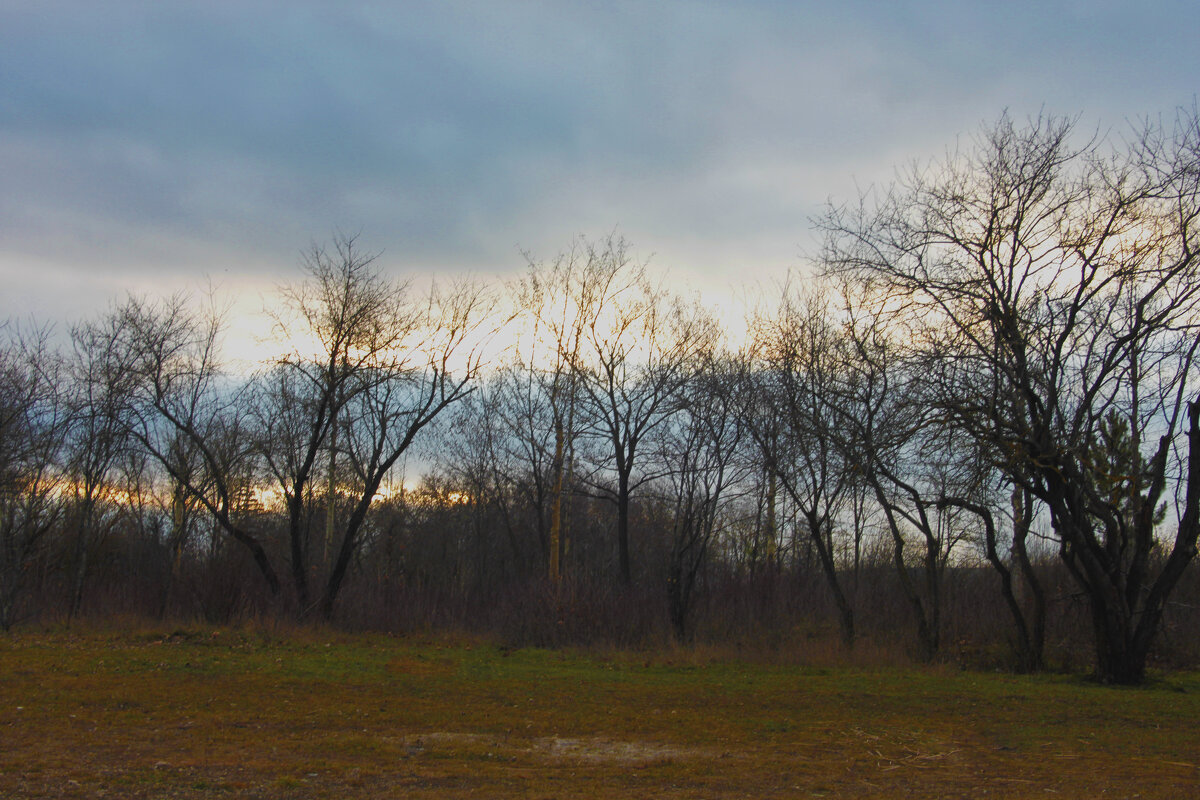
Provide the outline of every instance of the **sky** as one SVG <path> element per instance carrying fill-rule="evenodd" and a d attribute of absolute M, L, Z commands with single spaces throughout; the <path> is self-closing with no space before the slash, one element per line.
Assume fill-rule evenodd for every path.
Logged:
<path fill-rule="evenodd" d="M 471 274 L 499 281 L 522 272 L 527 258 L 550 259 L 580 235 L 596 239 L 615 231 L 680 288 L 723 299 L 780 281 L 817 248 L 812 221 L 828 203 L 852 200 L 865 188 L 888 183 L 898 165 L 937 156 L 1000 115 L 1066 114 L 1106 131 L 1195 102 L 1200 71 L 1200 9 L 1192 2 L 948 2 L 687 2 L 670 0 L 615 2 L 254 2 L 0 0 L 0 319 L 28 317 L 63 325 L 100 312 L 129 293 L 160 295 L 214 285 L 245 309 L 262 306 L 273 287 L 300 279 L 300 253 L 339 231 L 356 234 L 389 273 L 434 276 Z"/>

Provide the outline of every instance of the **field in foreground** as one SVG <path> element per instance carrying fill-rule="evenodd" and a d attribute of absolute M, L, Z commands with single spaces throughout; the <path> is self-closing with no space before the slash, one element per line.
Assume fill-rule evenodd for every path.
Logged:
<path fill-rule="evenodd" d="M 1024 677 L 939 670 L 781 667 L 677 654 L 603 656 L 409 641 L 381 637 L 304 634 L 281 638 L 252 631 L 193 631 L 107 634 L 23 633 L 0 639 L 0 797 L 216 798 L 671 797 L 1192 797 L 1200 790 L 1200 675 L 1175 675 L 1142 689 L 1110 689 L 1067 677 Z"/>

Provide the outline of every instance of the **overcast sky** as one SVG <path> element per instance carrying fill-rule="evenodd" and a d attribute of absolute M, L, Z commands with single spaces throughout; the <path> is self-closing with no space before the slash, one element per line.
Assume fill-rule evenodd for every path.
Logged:
<path fill-rule="evenodd" d="M 505 274 L 522 269 L 522 249 L 548 259 L 581 234 L 596 238 L 616 229 L 683 285 L 725 288 L 782 278 L 814 245 L 810 219 L 828 199 L 845 200 L 912 158 L 935 156 L 1006 109 L 1019 118 L 1045 109 L 1118 131 L 1135 118 L 1194 102 L 1200 76 L 1200 7 L 1188 2 L 766 2 L 377 2 L 0 1 L 0 318 L 31 314 L 62 322 L 98 311 L 128 291 L 166 293 L 210 279 L 245 296 L 298 276 L 298 252 L 337 229 L 356 233 L 395 272 Z"/>

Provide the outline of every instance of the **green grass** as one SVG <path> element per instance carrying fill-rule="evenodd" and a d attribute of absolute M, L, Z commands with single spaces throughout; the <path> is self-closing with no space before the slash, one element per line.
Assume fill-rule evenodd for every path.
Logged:
<path fill-rule="evenodd" d="M 1109 689 L 1072 676 L 1023 676 L 962 672 L 947 669 L 806 667 L 706 658 L 694 653 L 600 655 L 304 632 L 288 637 L 234 629 L 131 633 L 19 633 L 0 640 L 0 797 L 331 797 L 780 797 L 803 796 L 1005 797 L 1192 796 L 1200 782 L 1200 746 L 1194 734 L 1200 714 L 1200 675 L 1176 674 L 1139 689 Z"/>

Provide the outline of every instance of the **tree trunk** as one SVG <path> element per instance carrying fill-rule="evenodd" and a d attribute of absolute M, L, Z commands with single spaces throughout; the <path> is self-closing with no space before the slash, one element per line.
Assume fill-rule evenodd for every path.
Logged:
<path fill-rule="evenodd" d="M 1033 516 L 1033 499 L 1027 490 L 1016 488 L 1013 492 L 1012 499 L 1014 522 L 1012 557 L 1019 571 L 1019 586 L 1029 590 L 1031 607 L 1026 614 L 1023 604 L 1018 604 L 1028 628 L 1025 632 L 1026 652 L 1024 668 L 1030 671 L 1039 671 L 1044 668 L 1044 650 L 1046 615 L 1046 603 L 1045 592 L 1029 558 L 1027 548 L 1027 539 Z"/>
<path fill-rule="evenodd" d="M 564 432 L 561 422 L 555 421 L 555 450 L 553 462 L 554 476 L 554 483 L 548 546 L 549 576 L 551 583 L 556 587 L 561 586 L 561 564 L 562 496 L 564 480 Z"/>
<path fill-rule="evenodd" d="M 618 477 L 617 510 L 617 532 L 620 578 L 623 585 L 630 586 L 632 579 L 629 541 L 630 479 L 627 471 L 621 470 Z"/>
<path fill-rule="evenodd" d="M 822 524 L 820 519 L 810 517 L 808 521 L 810 538 L 816 548 L 821 566 L 838 611 L 840 628 L 844 645 L 848 648 L 852 648 L 855 640 L 855 631 L 853 610 L 841 587 L 830 542 L 824 537 L 822 529 L 829 527 Z"/>
<path fill-rule="evenodd" d="M 1149 641 L 1142 647 L 1131 634 L 1129 617 L 1113 604 L 1097 597 L 1092 597 L 1092 611 L 1096 648 L 1096 677 L 1100 682 L 1121 685 L 1137 685 L 1144 681 Z"/>
<path fill-rule="evenodd" d="M 291 559 L 291 568 L 294 588 L 296 593 L 297 616 L 303 620 L 310 612 L 307 572 L 302 533 L 302 508 L 303 502 L 302 487 L 298 487 L 289 501 L 289 532 Z"/>
<path fill-rule="evenodd" d="M 935 633 L 931 631 L 924 604 L 919 593 L 913 583 L 912 578 L 904 561 L 904 539 L 893 508 L 883 491 L 882 487 L 873 481 L 873 485 L 877 499 L 884 511 L 893 541 L 893 554 L 898 577 L 905 595 L 912 607 L 917 626 L 919 656 L 924 662 L 932 661 L 937 651 L 938 642 Z"/>

